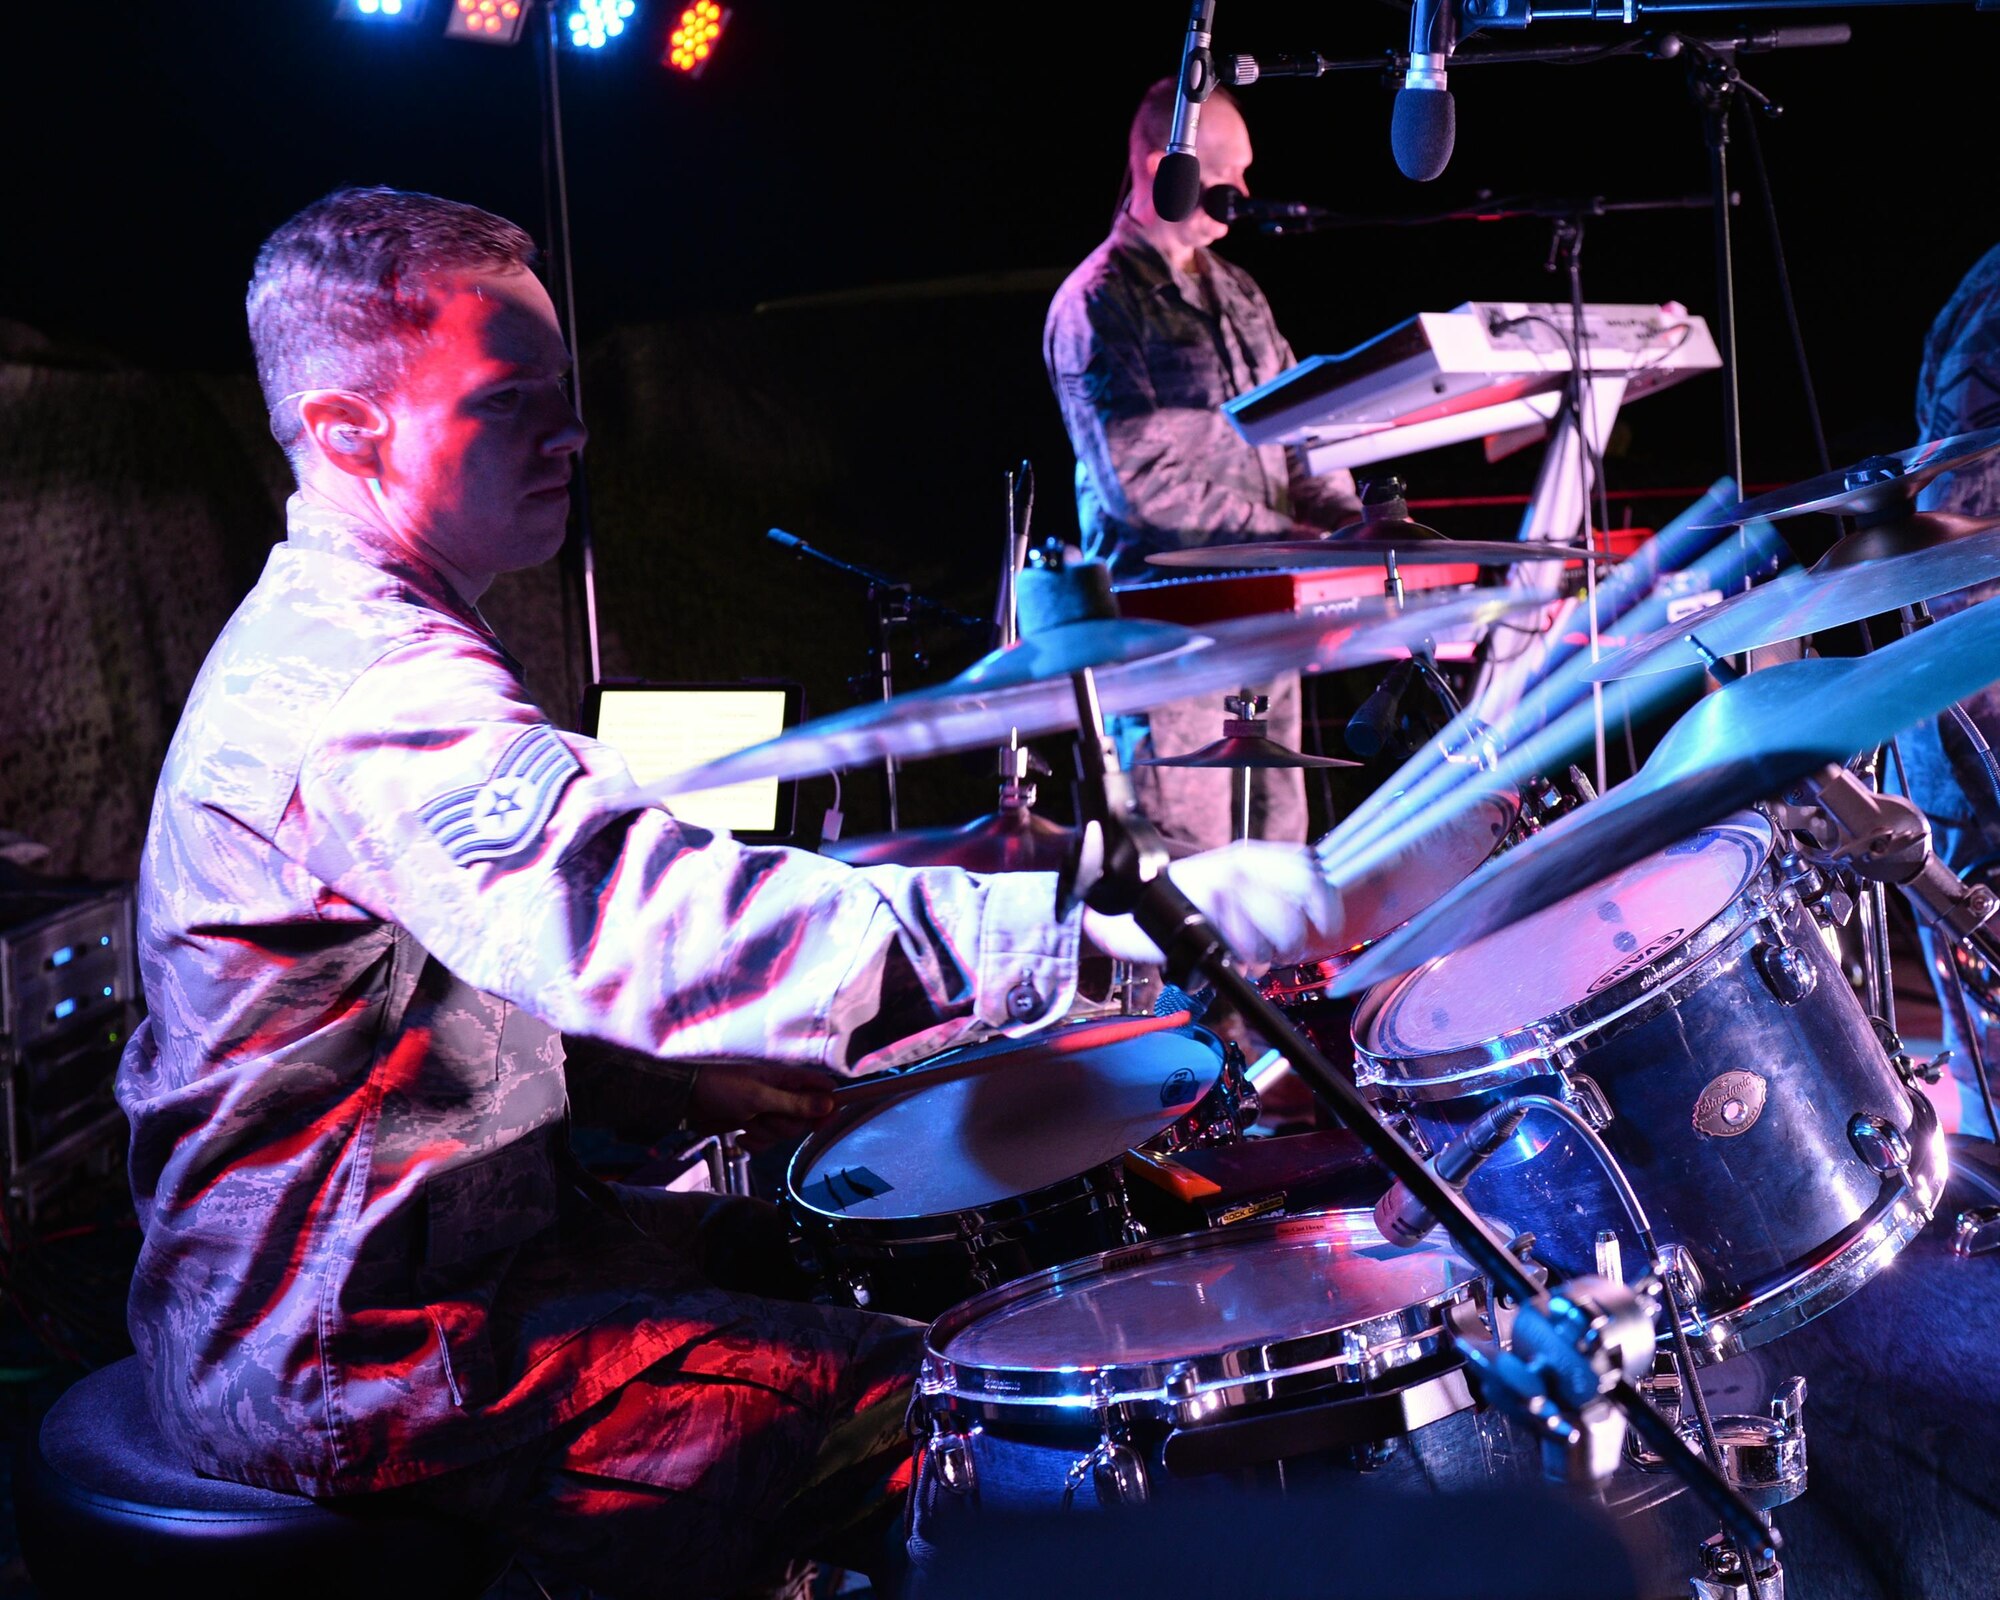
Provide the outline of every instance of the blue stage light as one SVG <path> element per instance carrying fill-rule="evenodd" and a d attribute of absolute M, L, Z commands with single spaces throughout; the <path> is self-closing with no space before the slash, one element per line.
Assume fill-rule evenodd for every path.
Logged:
<path fill-rule="evenodd" d="M 570 8 L 566 16 L 570 44 L 576 48 L 601 49 L 626 32 L 636 12 L 636 0 L 570 0 Z"/>
<path fill-rule="evenodd" d="M 337 0 L 335 16 L 341 20 L 378 24 L 407 25 L 420 21 L 428 0 Z"/>

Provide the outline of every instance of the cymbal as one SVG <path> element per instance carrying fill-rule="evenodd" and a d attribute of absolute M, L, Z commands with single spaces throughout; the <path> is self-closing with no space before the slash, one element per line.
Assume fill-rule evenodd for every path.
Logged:
<path fill-rule="evenodd" d="M 1112 618 L 1066 623 L 1026 637 L 1017 644 L 991 652 L 958 675 L 956 682 L 990 688 L 1010 687 L 1068 674 L 1087 668 L 1098 669 L 1191 648 L 1202 636 L 1178 625 L 1137 619 Z"/>
<path fill-rule="evenodd" d="M 1343 615 L 1264 615 L 1214 624 L 1185 648 L 1097 672 L 1098 701 L 1106 714 L 1139 711 L 1180 699 L 1231 692 L 1289 671 L 1321 672 L 1403 657 L 1428 639 L 1457 636 L 1545 602 L 1497 590 L 1432 599 L 1420 595 L 1398 605 L 1385 599 L 1357 605 Z M 747 780 L 800 777 L 867 764 L 889 757 L 910 759 L 1005 743 L 1013 730 L 1028 738 L 1077 728 L 1074 691 L 1067 675 L 999 687 L 954 680 L 807 722 L 773 739 L 648 784 L 639 792 L 657 801 Z"/>
<path fill-rule="evenodd" d="M 1598 662 L 1587 674 L 1594 682 L 1619 679 L 1702 664 L 1704 658 L 1686 641 L 1691 633 L 1718 657 L 1738 655 L 1938 598 L 2000 577 L 2000 518 L 1977 518 L 1936 512 L 1915 513 L 1895 530 L 1910 537 L 1911 552 L 1829 567 L 1833 553 L 1809 570 L 1796 570 L 1655 632 Z M 1869 539 L 1872 531 L 1851 536 Z"/>
<path fill-rule="evenodd" d="M 1363 765 L 1358 761 L 1305 754 L 1261 735 L 1231 735 L 1184 754 L 1138 761 L 1136 765 L 1185 768 L 1316 769 L 1350 768 Z"/>
<path fill-rule="evenodd" d="M 2000 678 L 2000 604 L 1981 603 L 1863 657 L 1784 662 L 1724 685 L 1682 716 L 1635 777 L 1491 861 L 1368 951 L 1336 979 L 1334 993 L 1351 994 L 1474 942 L 1592 885 L 1735 811 L 1774 797 L 1816 770 L 1873 748 Z M 1357 876 L 1414 828 L 1437 826 L 1422 816 L 1353 864 Z M 1461 802 L 1449 795 L 1438 809 Z"/>
<path fill-rule="evenodd" d="M 824 844 L 820 853 L 855 866 L 896 865 L 909 867 L 952 866 L 983 873 L 1018 871 L 1059 870 L 1066 862 L 1076 840 L 1076 830 L 1039 816 L 1024 807 L 1008 807 L 964 825 L 897 832 Z"/>
<path fill-rule="evenodd" d="M 1449 565 L 1508 566 L 1535 561 L 1614 560 L 1608 555 L 1567 545 L 1526 541 L 1477 541 L 1406 535 L 1402 536 L 1259 541 L 1193 547 L 1148 555 L 1148 565 L 1184 570 L 1298 569 L 1384 566 L 1391 555 L 1399 565 Z"/>
<path fill-rule="evenodd" d="M 1900 507 L 1913 507 L 1916 493 L 1930 481 L 2000 447 L 2000 428 L 1993 428 L 1920 444 L 1902 451 L 1870 457 L 1854 465 L 1767 493 L 1687 525 L 1692 530 L 1721 529 L 1760 519 L 1778 520 L 1811 512 L 1848 513 L 1867 519 L 1893 514 Z"/>

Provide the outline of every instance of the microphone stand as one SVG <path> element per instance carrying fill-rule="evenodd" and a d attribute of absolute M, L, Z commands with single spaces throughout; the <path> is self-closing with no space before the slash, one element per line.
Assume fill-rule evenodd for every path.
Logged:
<path fill-rule="evenodd" d="M 1655 1346 L 1651 1306 L 1623 1286 L 1600 1278 L 1576 1278 L 1544 1290 L 1456 1189 L 1442 1182 L 1406 1142 L 1378 1118 L 1360 1093 L 1245 973 L 1212 923 L 1170 880 L 1162 838 L 1136 807 L 1131 783 L 1106 732 L 1093 672 L 1072 674 L 1088 822 L 1078 863 L 1064 893 L 1106 914 L 1129 914 L 1164 954 L 1168 980 L 1184 988 L 1197 972 L 1274 1043 L 1346 1125 L 1438 1222 L 1491 1284 L 1495 1295 L 1516 1308 L 1511 1351 L 1494 1352 L 1468 1340 L 1459 1341 L 1486 1399 L 1513 1404 L 1539 1431 L 1545 1444 L 1584 1458 L 1593 1476 L 1609 1475 L 1623 1436 L 1611 1408 L 1680 1473 L 1749 1556 L 1753 1574 L 1774 1564 L 1780 1537 L 1644 1398 L 1634 1378 L 1650 1367 Z"/>
<path fill-rule="evenodd" d="M 766 537 L 803 559 L 808 557 L 860 583 L 871 609 L 871 653 L 874 669 L 871 676 L 883 702 L 894 698 L 893 655 L 895 629 L 911 622 L 918 613 L 928 613 L 956 628 L 972 630 L 987 627 L 986 623 L 956 610 L 876 570 L 833 556 L 784 531 L 772 528 Z M 899 782 L 900 762 L 892 754 L 883 760 L 887 803 L 888 830 L 895 833 L 900 827 Z"/>

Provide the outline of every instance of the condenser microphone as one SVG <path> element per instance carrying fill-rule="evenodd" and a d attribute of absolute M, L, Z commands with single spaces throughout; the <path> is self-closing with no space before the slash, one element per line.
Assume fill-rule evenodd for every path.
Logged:
<path fill-rule="evenodd" d="M 1193 215 L 1201 195 L 1200 165 L 1195 149 L 1201 107 L 1216 85 L 1210 46 L 1215 0 L 1193 0 L 1176 93 L 1175 109 L 1167 151 L 1156 170 L 1153 185 L 1154 209 L 1162 219 L 1175 223 Z"/>
<path fill-rule="evenodd" d="M 1330 215 L 1325 208 L 1307 203 L 1248 196 L 1232 185 L 1221 184 L 1207 187 L 1202 193 L 1201 208 L 1212 218 L 1227 225 L 1241 221 L 1280 229 L 1288 225 L 1296 226 L 1321 221 Z"/>
<path fill-rule="evenodd" d="M 1458 0 L 1416 0 L 1412 7 L 1409 59 L 1402 86 L 1397 90 L 1392 117 L 1391 144 L 1398 169 L 1412 180 L 1427 182 L 1441 176 L 1451 157 L 1455 136 L 1455 104 L 1447 84 L 1447 67 L 1459 37 Z"/>
<path fill-rule="evenodd" d="M 1430 1166 L 1439 1182 L 1461 1191 L 1476 1169 L 1504 1145 L 1527 1114 L 1526 1107 L 1505 1102 L 1484 1114 L 1441 1150 Z M 1410 1248 L 1436 1227 L 1436 1219 L 1400 1179 L 1377 1201 L 1373 1214 L 1376 1227 L 1386 1241 L 1397 1248 Z"/>
<path fill-rule="evenodd" d="M 1416 678 L 1418 665 L 1414 655 L 1392 667 L 1377 687 L 1355 712 L 1345 727 L 1345 742 L 1355 754 L 1366 759 L 1376 756 L 1394 737 L 1403 701 Z"/>

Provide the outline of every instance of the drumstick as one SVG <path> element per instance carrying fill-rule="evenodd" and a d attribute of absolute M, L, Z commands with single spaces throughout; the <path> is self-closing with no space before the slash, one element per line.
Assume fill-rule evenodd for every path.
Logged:
<path fill-rule="evenodd" d="M 992 1064 L 996 1053 L 970 1052 L 959 1059 L 850 1082 L 832 1090 L 836 1113 L 859 1112 L 914 1091 L 956 1081 L 984 1071 Z M 1132 1038 L 1185 1026 L 1192 1020 L 1186 1010 L 1161 1016 L 1120 1018 L 1074 1026 L 1052 1037 L 1016 1041 L 1020 1049 L 1054 1053 L 1067 1053 L 1114 1044 Z"/>

